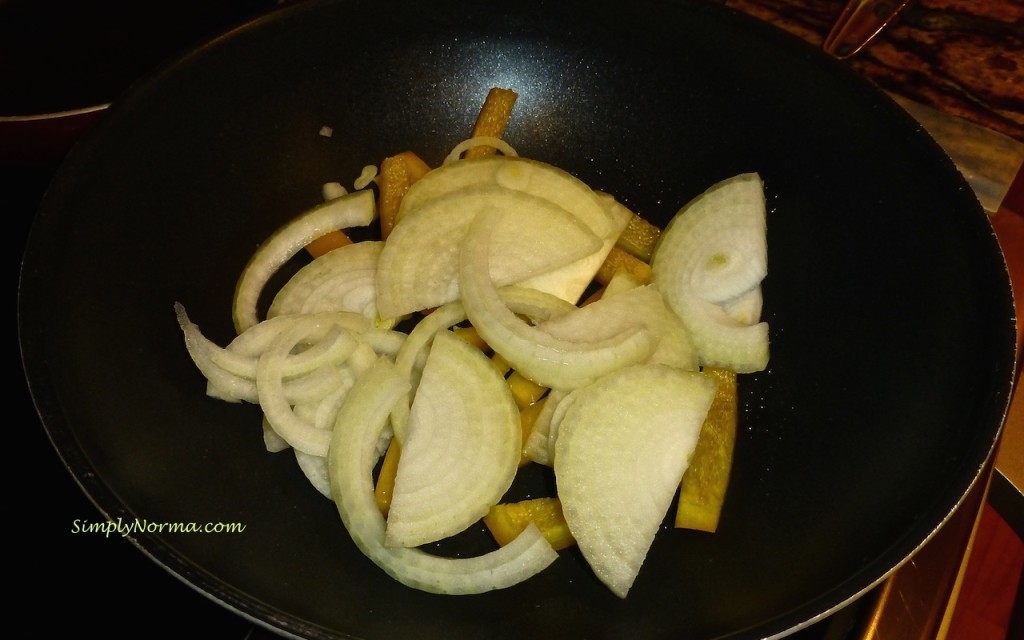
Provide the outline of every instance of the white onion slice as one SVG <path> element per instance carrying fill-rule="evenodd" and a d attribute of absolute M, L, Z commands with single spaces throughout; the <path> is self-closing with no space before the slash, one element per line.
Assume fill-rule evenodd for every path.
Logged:
<path fill-rule="evenodd" d="M 376 269 L 383 242 L 377 241 L 362 241 L 336 248 L 315 259 L 295 273 L 278 291 L 267 313 L 268 319 L 283 314 L 301 314 L 332 311 L 345 311 L 359 313 L 374 321 L 378 320 L 376 301 Z M 393 326 L 392 322 L 387 324 L 386 328 Z"/>
<path fill-rule="evenodd" d="M 186 347 L 194 362 L 208 381 L 208 396 L 231 402 L 245 401 L 259 403 L 256 381 L 259 355 L 266 351 L 285 330 L 301 322 L 318 326 L 306 336 L 315 343 L 301 352 L 287 355 L 281 363 L 279 373 L 282 379 L 281 392 L 288 405 L 320 398 L 334 390 L 343 378 L 331 366 L 344 362 L 358 346 L 348 328 L 353 326 L 350 315 L 344 313 L 322 314 L 311 316 L 282 316 L 279 320 L 265 321 L 246 331 L 225 348 L 220 347 L 204 336 L 199 327 L 190 320 L 183 306 L 177 302 L 174 309 L 185 339 Z M 395 332 L 370 331 L 367 335 L 378 337 Z M 381 342 L 395 342 L 390 339 Z"/>
<path fill-rule="evenodd" d="M 452 163 L 432 170 L 412 185 L 404 197 L 400 206 L 399 219 L 420 208 L 433 199 L 459 193 L 472 188 L 494 186 L 524 193 L 550 202 L 566 210 L 592 230 L 596 236 L 618 235 L 632 214 L 622 206 L 615 206 L 613 199 L 595 192 L 585 183 L 563 169 L 536 160 L 513 157 L 489 156 Z"/>
<path fill-rule="evenodd" d="M 332 499 L 327 462 L 325 457 L 310 455 L 298 450 L 294 450 L 296 461 L 301 471 L 314 488 L 320 493 L 328 499 Z"/>
<path fill-rule="evenodd" d="M 767 273 L 766 208 L 763 185 L 757 173 L 745 173 L 719 182 L 689 202 L 674 216 L 660 236 L 652 258 L 655 276 L 671 274 L 679 286 L 706 301 L 719 304 L 745 293 L 763 280 Z"/>
<path fill-rule="evenodd" d="M 644 327 L 638 326 L 607 339 L 592 341 L 579 341 L 559 339 L 523 321 L 503 302 L 490 277 L 488 267 L 491 235 L 500 222 L 501 211 L 489 210 L 478 215 L 462 245 L 459 277 L 462 290 L 462 301 L 469 319 L 483 339 L 520 373 L 539 384 L 553 388 L 572 388 L 583 385 L 612 370 L 641 361 L 653 351 L 655 342 Z"/>
<path fill-rule="evenodd" d="M 243 270 L 237 283 L 232 306 L 232 316 L 237 333 L 241 333 L 259 322 L 257 307 L 263 288 L 275 272 L 309 243 L 330 231 L 369 224 L 376 214 L 376 204 L 373 192 L 369 190 L 361 190 L 318 205 L 279 228 L 257 249 Z"/>
<path fill-rule="evenodd" d="M 594 340 L 606 339 L 639 326 L 643 326 L 658 343 L 645 361 L 666 364 L 685 370 L 696 370 L 699 365 L 697 353 L 684 326 L 676 314 L 666 306 L 660 292 L 649 284 L 611 295 L 605 295 L 593 303 L 539 324 L 539 328 L 558 338 L 571 339 L 575 336 L 585 336 Z"/>
<path fill-rule="evenodd" d="M 275 433 L 264 416 L 261 421 L 264 441 L 264 445 L 268 452 L 273 453 L 277 453 L 291 448 L 281 437 Z"/>
<path fill-rule="evenodd" d="M 427 351 L 435 336 L 440 332 L 465 320 L 465 310 L 460 302 L 452 302 L 434 310 L 413 327 L 395 359 L 396 367 L 401 373 L 409 378 L 415 388 L 418 384 L 418 374 L 425 363 Z"/>
<path fill-rule="evenodd" d="M 555 166 L 535 160 L 513 157 L 491 156 L 447 164 L 430 172 L 414 184 L 403 199 L 398 217 L 401 221 L 406 214 L 422 207 L 431 200 L 481 186 L 498 186 L 546 200 L 566 210 L 590 229 L 602 243 L 599 249 L 570 263 L 531 277 L 520 283 L 525 287 L 548 292 L 575 304 L 587 287 L 632 216 L 631 212 L 606 194 L 599 194 L 573 175 Z"/>
<path fill-rule="evenodd" d="M 524 455 L 531 461 L 548 466 L 552 466 L 554 457 L 549 442 L 553 417 L 560 404 L 571 391 L 553 389 L 547 394 L 544 404 L 536 418 L 532 429 L 523 448 Z"/>
<path fill-rule="evenodd" d="M 386 359 L 380 359 L 360 379 L 338 416 L 328 458 L 331 488 L 341 519 L 357 547 L 370 559 L 390 575 L 405 585 L 428 592 L 451 595 L 480 593 L 512 586 L 537 574 L 557 559 L 557 554 L 536 527 L 531 525 L 511 543 L 489 553 L 470 558 L 447 558 L 429 554 L 418 548 L 390 547 L 384 545 L 386 523 L 375 502 L 372 472 L 378 456 L 377 445 L 380 433 L 385 428 L 392 405 L 404 402 L 409 392 L 408 382 Z"/>
<path fill-rule="evenodd" d="M 377 305 L 382 318 L 388 319 L 455 301 L 459 296 L 458 260 L 459 248 L 471 222 L 480 212 L 494 210 L 507 212 L 503 223 L 494 230 L 493 253 L 488 272 L 500 287 L 556 268 L 593 253 L 601 247 L 601 240 L 570 213 L 547 200 L 498 186 L 480 186 L 467 189 L 428 201 L 421 206 L 406 213 L 390 234 L 379 259 L 377 279 Z"/>
<path fill-rule="evenodd" d="M 689 332 L 704 365 L 726 368 L 742 373 L 764 370 L 769 358 L 768 325 L 752 317 L 754 311 L 760 313 L 760 293 L 756 291 L 767 272 L 766 208 L 763 185 L 758 174 L 747 173 L 722 181 L 695 198 L 676 214 L 659 237 L 651 262 L 655 286 L 662 292 L 669 307 L 676 312 Z"/>
<path fill-rule="evenodd" d="M 632 216 L 632 212 L 609 196 L 594 192 L 608 214 L 604 223 L 590 227 L 602 241 L 602 246 L 597 252 L 550 272 L 533 277 L 520 283 L 521 286 L 549 292 L 563 299 L 576 303 L 586 291 Z"/>
<path fill-rule="evenodd" d="M 402 444 L 402 450 L 390 506 L 385 545 L 412 547 L 440 540 L 458 533 L 483 517 L 510 487 L 517 470 L 521 452 L 521 431 L 518 408 L 504 378 L 481 351 L 445 329 L 434 337 L 411 409 Z"/>
<path fill-rule="evenodd" d="M 194 363 L 208 382 L 208 395 L 229 402 L 236 402 L 252 398 L 251 393 L 255 390 L 252 381 L 231 373 L 213 361 L 213 355 L 220 347 L 205 337 L 198 326 L 190 320 L 183 305 L 177 302 L 174 305 L 177 321 L 183 333 L 186 349 Z"/>
<path fill-rule="evenodd" d="M 482 146 L 491 147 L 499 151 L 506 156 L 516 156 L 517 152 L 509 143 L 501 138 L 492 136 L 476 136 L 462 141 L 452 149 L 442 162 L 443 165 L 448 165 L 456 161 L 461 159 L 462 154 L 472 148 Z"/>
<path fill-rule="evenodd" d="M 284 380 L 283 369 L 291 351 L 311 335 L 324 331 L 324 321 L 316 316 L 298 316 L 305 322 L 296 322 L 281 333 L 270 347 L 259 358 L 256 377 L 256 386 L 260 405 L 273 430 L 294 448 L 312 455 L 325 457 L 330 439 L 329 431 L 318 429 L 315 424 L 295 413 L 283 391 Z M 346 331 L 351 341 L 351 347 L 345 354 L 346 358 L 354 353 L 359 342 Z"/>
<path fill-rule="evenodd" d="M 559 425 L 554 466 L 557 487 L 566 521 L 585 559 L 602 582 L 620 598 L 625 598 L 637 576 L 683 476 L 715 392 L 715 382 L 699 373 L 684 372 L 662 365 L 637 365 L 611 374 L 580 390 Z"/>

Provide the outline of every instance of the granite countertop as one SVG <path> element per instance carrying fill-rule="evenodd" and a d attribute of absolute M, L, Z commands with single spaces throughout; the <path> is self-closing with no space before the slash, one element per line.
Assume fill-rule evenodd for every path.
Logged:
<path fill-rule="evenodd" d="M 1024 4 L 1018 0 L 912 0 L 901 13 L 861 51 L 844 61 L 855 71 L 887 90 L 950 114 L 959 115 L 1024 143 Z M 844 0 L 710 0 L 769 22 L 817 46 L 821 45 L 843 8 Z"/>

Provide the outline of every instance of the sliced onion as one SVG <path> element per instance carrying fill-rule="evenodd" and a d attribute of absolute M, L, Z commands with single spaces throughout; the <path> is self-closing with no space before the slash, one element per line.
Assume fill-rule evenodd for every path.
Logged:
<path fill-rule="evenodd" d="M 379 319 L 376 303 L 376 277 L 377 263 L 384 243 L 377 241 L 362 241 L 339 247 L 317 258 L 303 267 L 288 280 L 277 293 L 267 313 L 268 318 L 284 314 L 301 314 L 331 311 L 345 311 L 358 313 L 375 321 Z M 388 328 L 395 324 L 391 323 L 377 323 Z"/>
<path fill-rule="evenodd" d="M 514 157 L 491 156 L 450 163 L 432 171 L 414 184 L 404 198 L 399 213 L 399 220 L 432 200 L 482 186 L 498 186 L 546 200 L 566 210 L 590 229 L 602 244 L 597 250 L 557 269 L 535 275 L 522 282 L 523 286 L 551 293 L 575 304 L 587 287 L 632 216 L 631 212 L 606 194 L 599 194 L 573 175 L 555 166 L 534 160 Z"/>
<path fill-rule="evenodd" d="M 607 212 L 604 222 L 600 223 L 595 222 L 591 228 L 602 241 L 601 249 L 592 254 L 554 271 L 539 275 L 518 283 L 522 286 L 549 292 L 561 298 L 574 303 L 578 302 L 595 277 L 602 265 L 632 216 L 632 212 L 609 196 L 594 193 Z"/>
<path fill-rule="evenodd" d="M 330 432 L 320 429 L 310 421 L 296 414 L 283 391 L 283 368 L 292 350 L 311 335 L 324 330 L 322 320 L 316 316 L 299 316 L 306 322 L 296 322 L 280 334 L 271 347 L 260 356 L 257 369 L 256 386 L 260 405 L 273 430 L 293 447 L 311 455 L 322 456 L 326 455 L 330 439 Z M 346 333 L 351 339 L 351 347 L 345 355 L 349 356 L 355 351 L 358 341 Z"/>
<path fill-rule="evenodd" d="M 763 294 L 761 286 L 756 286 L 747 292 L 731 300 L 727 301 L 721 305 L 724 312 L 731 318 L 740 324 L 745 325 L 752 325 L 757 323 L 760 319 L 763 305 Z"/>
<path fill-rule="evenodd" d="M 389 512 L 385 545 L 412 547 L 443 539 L 460 532 L 482 518 L 510 487 L 517 470 L 521 452 L 521 431 L 518 408 L 504 378 L 479 349 L 446 330 L 434 337 L 418 389 L 411 406 Z"/>
<path fill-rule="evenodd" d="M 377 210 L 373 191 L 361 190 L 321 204 L 309 210 L 278 229 L 258 248 L 243 270 L 236 287 L 232 308 L 232 315 L 237 333 L 241 333 L 259 322 L 257 307 L 263 288 L 275 272 L 309 243 L 330 231 L 357 226 L 367 226 L 373 219 Z"/>
<path fill-rule="evenodd" d="M 390 547 L 384 545 L 386 523 L 375 502 L 372 472 L 378 456 L 377 443 L 393 406 L 404 402 L 409 392 L 408 382 L 386 359 L 380 359 L 360 380 L 339 414 L 333 433 L 328 460 L 331 488 L 341 519 L 357 547 L 370 559 L 390 575 L 407 586 L 434 593 L 455 595 L 480 593 L 512 586 L 533 576 L 557 560 L 557 554 L 536 527 L 531 525 L 511 543 L 492 552 L 470 558 L 447 558 L 429 554 L 418 548 Z"/>
<path fill-rule="evenodd" d="M 463 305 L 459 302 L 453 302 L 436 309 L 426 316 L 412 329 L 395 359 L 395 363 L 400 372 L 409 377 L 415 390 L 426 358 L 426 354 L 433 339 L 436 334 L 467 319 Z M 575 310 L 576 306 L 554 295 L 531 289 L 525 289 L 515 285 L 502 288 L 498 293 L 502 300 L 513 312 L 527 317 L 535 322 L 548 319 Z"/>
<path fill-rule="evenodd" d="M 462 303 L 454 302 L 439 307 L 426 316 L 410 331 L 409 335 L 395 359 L 395 363 L 398 370 L 412 381 L 415 389 L 418 383 L 418 374 L 425 363 L 427 350 L 437 334 L 467 319 Z"/>
<path fill-rule="evenodd" d="M 745 293 L 762 281 L 767 274 L 766 207 L 763 185 L 757 173 L 745 173 L 717 183 L 683 207 L 670 221 L 660 236 L 652 258 L 652 267 L 656 278 L 670 275 L 677 286 L 706 301 L 719 304 Z"/>
<path fill-rule="evenodd" d="M 488 273 L 500 287 L 558 267 L 596 252 L 602 243 L 589 229 L 568 212 L 547 200 L 498 186 L 476 187 L 427 201 L 424 205 L 406 214 L 391 232 L 378 261 L 377 302 L 381 317 L 388 319 L 455 301 L 459 296 L 458 260 L 460 244 L 474 218 L 482 211 L 496 210 L 510 213 L 494 232 L 493 254 Z"/>
<path fill-rule="evenodd" d="M 319 314 L 302 314 L 278 316 L 262 321 L 238 335 L 227 345 L 225 349 L 245 356 L 258 357 L 275 341 L 282 331 L 298 322 L 307 322 L 308 318 L 303 316 L 315 315 L 324 321 L 343 328 L 353 333 L 364 335 L 374 330 L 374 325 L 372 321 L 359 313 L 341 311 Z"/>
<path fill-rule="evenodd" d="M 566 521 L 583 555 L 599 579 L 614 593 L 624 599 L 636 578 L 681 481 L 715 392 L 716 382 L 698 373 L 681 371 L 662 365 L 638 365 L 612 373 L 578 392 L 559 426 L 554 464 L 557 487 Z"/>
<path fill-rule="evenodd" d="M 752 314 L 760 311 L 760 283 L 767 273 L 766 214 L 763 185 L 757 173 L 740 175 L 717 184 L 693 200 L 677 213 L 660 236 L 651 263 L 655 286 L 662 292 L 669 307 L 678 315 L 689 332 L 703 365 L 725 368 L 741 373 L 764 370 L 769 358 L 768 326 Z"/>
<path fill-rule="evenodd" d="M 332 498 L 330 486 L 328 467 L 326 457 L 310 455 L 296 449 L 294 453 L 299 468 L 307 479 L 316 490 L 329 499 Z"/>
<path fill-rule="evenodd" d="M 332 365 L 343 362 L 358 347 L 347 327 L 352 326 L 348 314 L 322 314 L 315 316 L 282 316 L 280 320 L 263 322 L 248 330 L 225 348 L 220 347 L 204 336 L 199 327 L 189 319 L 183 305 L 175 304 L 176 314 L 185 338 L 186 347 L 197 366 L 208 380 L 208 395 L 230 402 L 245 401 L 255 403 L 259 402 L 256 380 L 259 355 L 266 351 L 284 331 L 300 322 L 315 324 L 318 328 L 306 337 L 316 343 L 301 352 L 287 355 L 281 363 L 279 372 L 282 380 L 281 393 L 287 403 L 292 404 L 322 397 L 336 388 L 342 379 Z"/>
<path fill-rule="evenodd" d="M 275 453 L 290 449 L 290 445 L 274 432 L 264 416 L 262 420 L 262 430 L 264 438 L 264 444 L 268 452 Z"/>
<path fill-rule="evenodd" d="M 220 347 L 205 337 L 198 326 L 190 320 L 183 305 L 176 302 L 174 306 L 177 319 L 184 336 L 185 346 L 192 360 L 208 382 L 208 395 L 230 402 L 237 402 L 250 397 L 250 392 L 255 390 L 252 381 L 227 371 L 213 361 L 213 355 Z"/>
<path fill-rule="evenodd" d="M 549 438 L 551 431 L 552 420 L 556 410 L 565 397 L 572 392 L 554 389 L 548 393 L 540 412 L 537 416 L 523 449 L 524 455 L 531 461 L 551 467 L 553 463 L 553 453 L 549 445 Z"/>
<path fill-rule="evenodd" d="M 658 343 L 645 361 L 666 364 L 685 370 L 696 370 L 699 366 L 697 353 L 684 326 L 676 314 L 667 307 L 659 291 L 650 285 L 643 285 L 611 295 L 604 295 L 598 300 L 574 311 L 541 323 L 538 327 L 558 338 L 571 339 L 575 336 L 586 336 L 595 340 L 606 339 L 639 326 L 643 326 Z"/>
<path fill-rule="evenodd" d="M 593 341 L 580 341 L 560 339 L 521 320 L 502 300 L 489 276 L 489 240 L 500 221 L 501 211 L 489 210 L 478 215 L 462 245 L 459 277 L 462 289 L 462 301 L 469 319 L 484 340 L 520 373 L 539 384 L 553 388 L 572 388 L 583 385 L 612 370 L 643 360 L 653 351 L 656 342 L 642 326 L 634 327 L 611 338 Z"/>
<path fill-rule="evenodd" d="M 596 193 L 586 184 L 571 174 L 555 166 L 535 160 L 514 157 L 490 156 L 451 163 L 430 171 L 410 187 L 400 206 L 400 218 L 422 207 L 430 200 L 460 193 L 471 188 L 496 186 L 530 195 L 550 202 L 568 211 L 600 237 L 619 234 L 626 224 L 631 213 L 623 207 L 614 205 L 614 200 L 607 196 Z"/>
<path fill-rule="evenodd" d="M 462 154 L 474 147 L 485 146 L 496 149 L 506 156 L 516 156 L 517 152 L 509 143 L 501 138 L 490 136 L 477 136 L 462 141 L 453 148 L 442 162 L 443 165 L 447 165 L 461 159 Z"/>

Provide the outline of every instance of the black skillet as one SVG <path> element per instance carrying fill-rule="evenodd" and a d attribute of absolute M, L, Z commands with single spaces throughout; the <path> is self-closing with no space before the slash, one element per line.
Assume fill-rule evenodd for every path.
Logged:
<path fill-rule="evenodd" d="M 985 214 L 950 161 L 886 96 L 817 51 L 765 25 L 706 3 L 526 1 L 499 4 L 394 0 L 387 3 L 309 2 L 272 13 L 164 67 L 119 100 L 62 165 L 36 217 L 24 257 L 17 310 L 24 367 L 40 416 L 61 458 L 102 513 L 97 522 L 244 522 L 245 533 L 228 535 L 140 532 L 130 538 L 145 554 L 211 598 L 272 629 L 297 636 L 376 638 L 755 638 L 787 635 L 855 600 L 909 558 L 957 507 L 990 453 L 1005 411 L 1014 363 L 1014 319 L 1008 277 Z M 291 456 L 264 451 L 257 408 L 212 400 L 183 346 L 171 304 L 181 300 L 211 338 L 223 343 L 231 337 L 229 306 L 235 279 L 254 247 L 284 220 L 318 201 L 322 182 L 353 180 L 363 166 L 410 148 L 435 165 L 468 131 L 489 86 L 510 86 L 521 94 L 506 138 L 521 154 L 560 165 L 659 223 L 716 180 L 745 171 L 760 171 L 769 194 L 769 276 L 763 285 L 773 353 L 768 371 L 741 377 L 742 420 L 729 499 L 717 534 L 662 530 L 627 600 L 612 597 L 572 550 L 539 576 L 513 589 L 469 597 L 434 596 L 400 586 L 360 555 L 347 537 L 335 509 L 304 480 Z M 483 534 L 467 536 L 455 550 L 468 555 L 488 548 Z M 527 477 L 522 493 L 544 483 Z"/>

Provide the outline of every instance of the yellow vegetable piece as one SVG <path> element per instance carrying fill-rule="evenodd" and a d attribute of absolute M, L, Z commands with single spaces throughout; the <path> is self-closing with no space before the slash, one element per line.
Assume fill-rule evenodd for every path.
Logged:
<path fill-rule="evenodd" d="M 380 220 L 382 238 L 386 239 L 393 228 L 396 221 L 401 201 L 410 186 L 425 174 L 431 168 L 412 151 L 405 151 L 395 155 L 387 157 L 382 161 L 378 181 L 379 192 L 378 209 Z"/>
<path fill-rule="evenodd" d="M 541 412 L 546 402 L 546 397 L 540 399 L 532 404 L 520 408 L 520 417 L 521 423 L 523 448 L 520 459 L 519 467 L 527 466 L 531 461 L 526 452 L 526 445 L 532 432 L 537 419 Z"/>
<path fill-rule="evenodd" d="M 547 540 L 555 550 L 564 549 L 575 544 L 575 540 L 569 530 L 563 515 L 560 501 L 553 497 L 543 497 L 518 502 L 496 504 L 482 520 L 500 546 L 504 546 L 510 542 L 532 522 L 537 526 Z"/>
<path fill-rule="evenodd" d="M 491 358 L 491 362 L 495 367 L 503 376 L 508 374 L 511 368 L 507 360 L 498 353 L 494 353 Z"/>
<path fill-rule="evenodd" d="M 737 396 L 737 376 L 735 372 L 725 369 L 705 367 L 702 372 L 719 382 L 716 395 L 709 410 L 688 468 L 682 480 L 674 527 L 714 532 L 717 528 L 729 481 L 736 435 L 738 403 Z"/>
<path fill-rule="evenodd" d="M 409 179 L 410 185 L 414 183 L 431 170 L 431 167 L 415 153 L 411 151 L 405 151 L 397 154 L 402 159 L 405 164 L 406 171 Z"/>
<path fill-rule="evenodd" d="M 645 262 L 649 262 L 652 255 L 654 247 L 661 232 L 660 228 L 647 221 L 638 215 L 633 214 L 628 224 L 616 241 L 616 246 Z"/>
<path fill-rule="evenodd" d="M 517 406 L 521 409 L 537 402 L 544 394 L 549 389 L 545 386 L 539 385 L 516 371 L 514 371 L 506 378 Z"/>
<path fill-rule="evenodd" d="M 454 334 L 469 343 L 475 346 L 482 351 L 486 353 L 490 351 L 489 347 L 485 341 L 480 337 L 475 327 L 469 326 L 455 326 L 453 329 Z"/>
<path fill-rule="evenodd" d="M 621 270 L 625 271 L 636 280 L 642 284 L 649 284 L 652 280 L 652 269 L 647 263 L 618 247 L 612 247 L 595 277 L 596 281 L 603 285 L 607 285 L 616 271 Z"/>
<path fill-rule="evenodd" d="M 351 238 L 341 230 L 337 230 L 328 233 L 310 242 L 306 247 L 306 251 L 313 259 L 321 256 L 336 248 L 352 244 Z"/>
<path fill-rule="evenodd" d="M 374 491 L 376 503 L 382 514 L 386 517 L 390 508 L 400 456 L 401 448 L 397 438 L 392 438 L 384 457 Z"/>
<path fill-rule="evenodd" d="M 489 90 L 472 131 L 472 137 L 487 137 L 502 138 L 514 105 L 518 96 L 516 92 L 505 88 L 495 87 Z M 494 147 L 478 146 L 470 149 L 465 153 L 464 158 L 471 158 L 496 154 Z"/>

